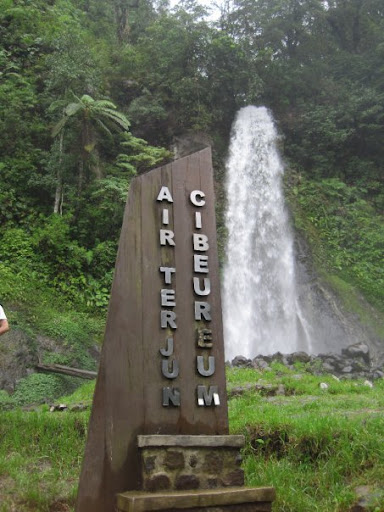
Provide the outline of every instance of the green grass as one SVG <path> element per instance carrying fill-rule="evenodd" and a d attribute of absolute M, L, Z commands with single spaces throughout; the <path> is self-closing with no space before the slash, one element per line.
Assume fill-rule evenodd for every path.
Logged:
<path fill-rule="evenodd" d="M 356 498 L 353 490 L 359 485 L 369 485 L 378 492 L 372 500 L 370 512 L 384 512 L 384 494 L 381 489 L 384 475 L 384 380 L 376 381 L 373 388 L 365 386 L 363 381 L 337 381 L 330 376 L 315 377 L 306 372 L 303 365 L 293 372 L 275 364 L 270 372 L 260 372 L 249 369 L 227 369 L 228 388 L 264 383 L 273 386 L 284 384 L 287 396 L 267 396 L 260 392 L 250 391 L 241 396 L 229 400 L 230 433 L 244 434 L 246 438 L 243 466 L 245 470 L 247 484 L 253 486 L 274 486 L 278 494 L 274 506 L 274 512 L 347 512 Z M 65 512 L 73 511 L 77 485 L 85 441 L 89 412 L 64 412 L 49 413 L 46 405 L 37 412 L 12 411 L 0 414 L 0 512 Z M 95 382 L 87 382 L 71 395 L 60 399 L 64 404 L 91 403 Z M 320 389 L 319 382 L 328 382 L 328 390 Z"/>
<path fill-rule="evenodd" d="M 362 381 L 336 381 L 330 376 L 315 377 L 307 374 L 298 379 L 293 372 L 278 376 L 269 373 L 262 375 L 265 382 L 283 383 L 292 395 L 267 397 L 250 392 L 229 401 L 229 413 L 231 432 L 246 435 L 247 443 L 244 452 L 244 466 L 247 483 L 252 486 L 273 485 L 277 491 L 277 499 L 273 510 L 295 512 L 320 511 L 325 512 L 348 511 L 355 499 L 354 489 L 360 485 L 369 485 L 380 490 L 384 479 L 384 451 L 380 449 L 384 441 L 384 381 L 377 381 L 372 389 L 364 385 Z M 252 376 L 254 382 L 260 382 L 260 374 L 251 370 L 230 369 L 228 373 L 229 382 L 249 383 Z M 384 511 L 384 496 L 382 492 L 373 502 L 370 511 Z M 320 389 L 319 382 L 326 382 L 330 387 L 326 390 Z"/>
<path fill-rule="evenodd" d="M 69 406 L 77 404 L 82 404 L 91 406 L 96 381 L 89 381 L 84 384 L 75 390 L 75 392 L 70 395 L 60 398 L 60 402 L 61 402 Z"/>
<path fill-rule="evenodd" d="M 22 512 L 45 512 L 58 510 L 67 511 L 72 510 L 75 498 L 82 454 L 84 446 L 89 413 L 73 413 L 52 414 L 43 411 L 39 412 L 31 412 L 13 411 L 0 414 L 0 436 L 2 441 L 0 447 L 0 512 L 7 512 L 13 511 Z"/>

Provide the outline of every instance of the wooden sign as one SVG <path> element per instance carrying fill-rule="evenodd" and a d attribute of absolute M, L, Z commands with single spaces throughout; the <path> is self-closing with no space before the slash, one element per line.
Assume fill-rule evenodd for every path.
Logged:
<path fill-rule="evenodd" d="M 125 212 L 109 308 L 106 330 L 81 476 L 76 512 L 113 512 L 116 493 L 141 488 L 137 434 L 228 434 L 228 427 L 219 274 L 217 252 L 211 150 L 206 149 L 135 178 L 131 185 Z"/>

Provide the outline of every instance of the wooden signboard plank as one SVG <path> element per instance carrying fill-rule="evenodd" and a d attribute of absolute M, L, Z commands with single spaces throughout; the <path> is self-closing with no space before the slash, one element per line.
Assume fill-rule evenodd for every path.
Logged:
<path fill-rule="evenodd" d="M 228 433 L 224 358 L 214 204 L 213 182 L 210 147 L 200 152 L 135 178 L 131 184 L 122 229 L 103 346 L 77 500 L 76 512 L 114 512 L 115 493 L 140 489 L 139 455 L 136 440 L 138 434 L 185 434 L 200 435 Z"/>
<path fill-rule="evenodd" d="M 224 345 L 221 297 L 220 291 L 216 292 L 220 287 L 220 276 L 218 262 L 218 255 L 217 236 L 215 212 L 214 185 L 212 163 L 211 155 L 209 151 L 201 151 L 198 155 L 201 170 L 205 170 L 210 169 L 210 172 L 200 172 L 201 183 L 200 185 L 202 190 L 210 190 L 212 195 L 213 200 L 209 199 L 206 203 L 206 207 L 205 218 L 208 220 L 204 226 L 204 232 L 208 238 L 210 247 L 209 251 L 210 265 L 210 277 L 213 289 L 215 293 L 210 294 L 209 299 L 212 311 L 212 318 L 210 328 L 213 334 L 213 340 L 212 355 L 218 363 L 219 370 L 215 375 L 215 384 L 221 389 L 226 390 L 226 385 L 225 372 L 220 371 L 224 364 Z M 219 428 L 225 430 L 228 426 L 228 419 L 221 416 L 218 407 L 211 410 L 216 415 L 216 420 L 220 426 Z M 226 395 L 224 405 L 227 410 Z"/>
<path fill-rule="evenodd" d="M 196 420 L 195 381 L 195 372 L 194 351 L 195 347 L 194 332 L 193 300 L 192 285 L 192 253 L 191 228 L 193 221 L 193 217 L 189 202 L 188 192 L 195 189 L 198 184 L 198 174 L 192 172 L 191 165 L 194 160 L 194 155 L 174 162 L 174 174 L 173 189 L 175 197 L 179 198 L 174 210 L 174 219 L 175 235 L 178 245 L 178 250 L 175 255 L 178 289 L 178 329 L 175 335 L 176 348 L 181 367 L 182 382 L 181 395 L 180 417 L 179 421 L 180 427 L 180 433 L 192 433 Z"/>

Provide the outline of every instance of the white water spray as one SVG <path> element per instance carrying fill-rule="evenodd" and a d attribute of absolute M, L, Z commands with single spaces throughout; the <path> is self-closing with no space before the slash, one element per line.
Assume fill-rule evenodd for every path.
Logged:
<path fill-rule="evenodd" d="M 311 352 L 309 330 L 302 316 L 296 295 L 293 242 L 288 216 L 284 206 L 282 179 L 284 170 L 277 148 L 278 135 L 271 116 L 266 108 L 249 106 L 240 110 L 234 123 L 227 164 L 227 206 L 226 223 L 228 235 L 223 287 L 223 313 L 226 359 L 230 360 L 237 355 L 252 358 L 259 354 L 271 354 L 275 352 L 290 353 L 300 350 Z"/>

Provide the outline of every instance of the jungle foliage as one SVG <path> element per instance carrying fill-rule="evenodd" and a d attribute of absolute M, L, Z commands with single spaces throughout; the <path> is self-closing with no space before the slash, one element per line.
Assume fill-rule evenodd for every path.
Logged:
<path fill-rule="evenodd" d="M 384 312 L 384 172 L 384 3 L 380 0 L 222 0 L 220 17 L 213 23 L 196 0 L 181 0 L 174 9 L 164 0 L 0 0 L 0 302 L 6 303 L 12 326 L 27 331 L 33 343 L 37 332 L 60 341 L 62 350 L 46 354 L 44 361 L 95 369 L 90 349 L 101 339 L 126 195 L 133 176 L 170 160 L 173 141 L 185 133 L 202 132 L 213 141 L 219 217 L 219 243 L 222 251 L 225 230 L 222 224 L 224 164 L 232 122 L 238 108 L 250 104 L 269 106 L 279 127 L 286 166 L 286 190 L 296 226 L 310 242 L 315 264 L 350 299 L 350 289 L 362 294 L 378 310 Z M 384 472 L 383 456 L 376 448 L 382 443 L 382 381 L 373 389 L 348 383 L 334 383 L 324 400 L 319 399 L 318 381 L 296 380 L 297 374 L 285 378 L 301 397 L 276 397 L 275 401 L 245 395 L 230 402 L 231 431 L 248 435 L 245 468 L 249 485 L 275 485 L 279 490 L 280 510 L 344 510 L 353 503 L 352 489 L 362 483 L 382 483 Z M 45 510 L 72 506 L 89 413 L 85 412 L 57 417 L 48 413 L 46 405 L 43 411 L 24 413 L 20 411 L 3 412 L 0 421 L 1 444 L 0 471 L 6 492 L 0 510 Z M 59 376 L 33 374 L 20 381 L 13 396 L 0 390 L 0 409 L 47 401 L 72 390 L 74 383 Z M 249 381 L 250 375 L 228 375 L 229 385 Z M 86 402 L 93 392 L 87 388 Z M 253 377 L 270 379 L 266 374 Z M 85 399 L 77 393 L 75 401 Z"/>
<path fill-rule="evenodd" d="M 205 9 L 193 0 L 184 0 L 171 10 L 168 0 L 0 0 L 0 277 L 3 283 L 9 274 L 15 276 L 14 289 L 7 292 L 6 299 L 17 300 L 18 282 L 28 280 L 53 286 L 70 305 L 84 311 L 105 311 L 126 195 L 132 176 L 168 160 L 173 139 L 187 132 L 207 132 L 214 144 L 218 188 L 223 182 L 222 162 L 225 156 L 231 124 L 238 108 L 247 104 L 266 105 L 272 110 L 284 139 L 284 153 L 291 175 L 289 182 L 291 200 L 299 227 L 313 234 L 321 254 L 327 254 L 327 265 L 359 289 L 378 309 L 384 309 L 382 257 L 384 247 L 383 228 L 384 194 L 383 172 L 384 150 L 384 6 L 380 0 L 267 0 L 225 0 L 218 21 L 208 22 Z"/>

